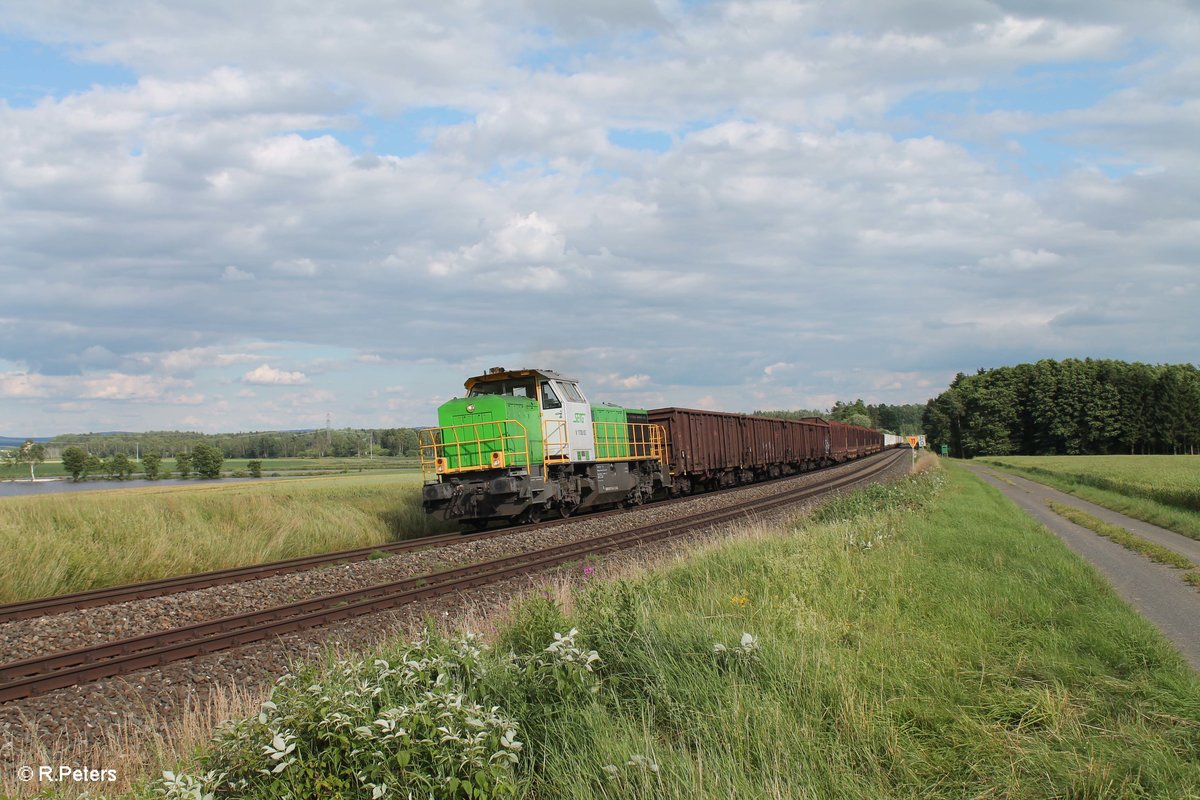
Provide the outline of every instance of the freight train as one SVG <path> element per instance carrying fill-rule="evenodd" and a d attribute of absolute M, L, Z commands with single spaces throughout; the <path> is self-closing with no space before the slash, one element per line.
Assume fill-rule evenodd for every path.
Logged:
<path fill-rule="evenodd" d="M 800 473 L 878 452 L 885 446 L 881 432 L 820 418 L 789 420 L 682 408 L 636 409 L 589 401 L 577 381 L 551 370 L 494 368 L 465 382 L 466 396 L 445 402 L 438 410 L 438 426 L 420 432 L 419 446 L 424 477 L 422 505 L 429 514 L 479 530 L 496 520 L 514 523 L 534 522 L 549 514 L 566 517 L 579 511 L 618 506 L 636 506 L 656 498 L 682 495 Z"/>

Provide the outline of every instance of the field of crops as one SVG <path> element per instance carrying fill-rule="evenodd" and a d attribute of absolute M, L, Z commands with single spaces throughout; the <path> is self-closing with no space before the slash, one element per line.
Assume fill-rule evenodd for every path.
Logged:
<path fill-rule="evenodd" d="M 1200 540 L 1200 456 L 1144 456 L 989 457 L 977 459 L 980 463 L 999 467 L 1125 514 Z"/>
<path fill-rule="evenodd" d="M 1200 511 L 1200 457 L 1153 455 L 1149 456 L 1067 456 L 1045 457 L 1009 457 L 979 459 L 984 463 L 992 463 L 1035 475 L 1040 474 L 1050 475 L 1133 497 L 1140 497 L 1178 508 Z"/>
<path fill-rule="evenodd" d="M 146 486 L 119 492 L 90 492 L 51 496 L 6 498 L 0 505 L 0 603 L 99 587 L 395 541 L 431 532 L 433 525 L 420 508 L 420 477 L 412 472 L 271 480 L 246 483 L 201 482 L 175 486 Z"/>

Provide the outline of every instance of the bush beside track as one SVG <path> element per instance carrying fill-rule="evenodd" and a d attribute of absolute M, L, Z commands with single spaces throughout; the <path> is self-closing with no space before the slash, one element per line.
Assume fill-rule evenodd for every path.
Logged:
<path fill-rule="evenodd" d="M 523 600 L 490 649 L 475 640 L 431 636 L 414 648 L 398 644 L 363 662 L 338 664 L 290 678 L 258 715 L 229 730 L 199 759 L 141 794 L 179 796 L 200 785 L 242 781 L 239 797 L 325 796 L 336 790 L 463 797 L 483 787 L 491 797 L 727 797 L 731 796 L 916 797 L 1186 797 L 1200 782 L 1200 682 L 1168 644 L 1059 542 L 980 482 L 955 469 L 925 473 L 897 487 L 866 490 L 834 503 L 800 531 L 762 531 L 748 540 L 711 546 L 686 562 L 607 582 L 604 563 L 581 566 L 582 585 L 557 603 L 550 594 Z M 448 729 L 425 737 L 426 715 Z"/>

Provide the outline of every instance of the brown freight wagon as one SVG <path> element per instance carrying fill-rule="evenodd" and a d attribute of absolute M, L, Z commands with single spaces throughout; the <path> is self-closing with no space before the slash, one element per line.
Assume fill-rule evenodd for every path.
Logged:
<path fill-rule="evenodd" d="M 672 478 L 672 492 L 676 494 L 739 484 L 797 473 L 831 463 L 826 446 L 828 423 L 796 420 L 788 420 L 692 409 L 665 408 L 649 410 L 649 423 L 663 426 L 666 431 Z"/>
<path fill-rule="evenodd" d="M 828 421 L 830 428 L 831 452 L 832 459 L 839 462 L 881 451 L 883 446 L 883 436 L 880 432 L 863 427 L 832 420 Z"/>

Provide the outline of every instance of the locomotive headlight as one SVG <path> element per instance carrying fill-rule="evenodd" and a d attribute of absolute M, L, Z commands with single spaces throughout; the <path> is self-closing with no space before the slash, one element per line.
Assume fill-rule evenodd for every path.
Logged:
<path fill-rule="evenodd" d="M 445 472 L 445 458 L 437 458 L 435 462 L 435 471 L 438 475 Z"/>
<path fill-rule="evenodd" d="M 502 467 L 504 466 L 503 453 L 499 451 L 491 452 L 491 463 L 494 468 Z"/>
<path fill-rule="evenodd" d="M 466 407 L 466 411 L 470 413 L 474 412 L 476 408 L 474 404 L 468 404 Z"/>

